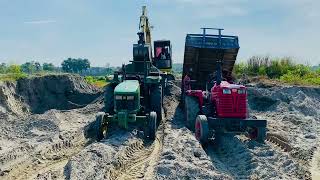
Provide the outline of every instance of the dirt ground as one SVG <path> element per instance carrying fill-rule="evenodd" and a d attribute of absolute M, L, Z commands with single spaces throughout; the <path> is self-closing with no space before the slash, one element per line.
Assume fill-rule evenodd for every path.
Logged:
<path fill-rule="evenodd" d="M 183 110 L 180 105 L 180 88 L 170 83 L 166 90 L 164 100 L 163 117 L 158 129 L 155 142 L 143 140 L 141 133 L 132 125 L 128 132 L 115 127 L 110 132 L 107 139 L 98 142 L 94 141 L 95 131 L 95 116 L 103 107 L 103 96 L 101 91 L 89 85 L 79 76 L 61 75 L 59 76 L 48 76 L 22 80 L 17 83 L 0 83 L 0 179 L 312 179 L 319 179 L 320 165 L 319 138 L 320 132 L 320 88 L 279 86 L 264 86 L 260 84 L 249 85 L 249 104 L 252 114 L 258 118 L 268 120 L 268 133 L 279 138 L 292 149 L 287 152 L 274 142 L 268 140 L 263 144 L 251 141 L 243 135 L 228 135 L 221 137 L 217 143 L 212 144 L 207 147 L 202 147 L 193 134 L 185 125 Z"/>

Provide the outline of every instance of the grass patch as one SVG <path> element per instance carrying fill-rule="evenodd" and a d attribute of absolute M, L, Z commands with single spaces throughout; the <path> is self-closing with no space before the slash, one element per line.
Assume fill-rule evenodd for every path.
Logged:
<path fill-rule="evenodd" d="M 9 81 L 14 82 L 18 80 L 19 79 L 27 77 L 27 75 L 23 73 L 9 73 L 5 74 L 0 74 L 0 81 Z"/>
<path fill-rule="evenodd" d="M 86 76 L 85 79 L 86 82 L 95 86 L 101 88 L 107 85 L 109 81 L 110 80 L 105 78 L 107 77 L 99 76 Z"/>
<path fill-rule="evenodd" d="M 292 59 L 288 57 L 271 59 L 270 57 L 262 57 L 254 56 L 249 59 L 246 63 L 240 63 L 235 65 L 233 71 L 236 77 L 240 78 L 244 75 L 251 77 L 258 77 L 256 76 L 266 77 L 272 80 L 276 80 L 281 82 L 292 85 L 320 85 L 320 68 L 315 69 L 307 65 L 299 64 L 295 63 Z"/>

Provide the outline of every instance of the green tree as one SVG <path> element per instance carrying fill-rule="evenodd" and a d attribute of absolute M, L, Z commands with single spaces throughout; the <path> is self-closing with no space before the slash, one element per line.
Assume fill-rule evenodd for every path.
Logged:
<path fill-rule="evenodd" d="M 42 70 L 42 67 L 40 63 L 38 62 L 34 62 L 34 64 L 36 72 L 38 72 Z"/>
<path fill-rule="evenodd" d="M 31 61 L 29 62 L 27 62 L 21 65 L 21 68 L 23 72 L 30 74 L 41 71 L 42 68 L 40 63 L 39 62 Z"/>
<path fill-rule="evenodd" d="M 27 62 L 21 65 L 21 70 L 26 73 L 31 74 L 35 72 L 35 67 L 33 63 L 31 62 Z"/>
<path fill-rule="evenodd" d="M 21 68 L 19 65 L 10 65 L 7 70 L 7 73 L 11 73 L 18 74 L 22 73 Z"/>
<path fill-rule="evenodd" d="M 5 63 L 1 63 L 0 66 L 0 73 L 2 74 L 6 73 L 7 67 Z"/>
<path fill-rule="evenodd" d="M 90 63 L 88 59 L 82 59 L 80 58 L 76 59 L 72 58 L 68 58 L 68 59 L 63 61 L 61 65 L 62 65 L 62 70 L 66 72 L 77 73 L 79 73 L 90 68 Z"/>
<path fill-rule="evenodd" d="M 42 66 L 44 71 L 54 71 L 55 70 L 55 66 L 51 63 L 43 63 L 43 65 Z"/>

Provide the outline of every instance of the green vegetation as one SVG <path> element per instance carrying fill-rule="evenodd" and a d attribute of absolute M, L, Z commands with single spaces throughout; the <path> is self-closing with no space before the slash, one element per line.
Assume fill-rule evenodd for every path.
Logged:
<path fill-rule="evenodd" d="M 63 61 L 61 65 L 64 72 L 75 73 L 79 73 L 90 68 L 90 63 L 88 59 L 82 59 L 80 58 L 76 59 L 72 58 L 68 58 L 68 59 Z"/>
<path fill-rule="evenodd" d="M 103 87 L 108 84 L 109 80 L 110 82 L 109 78 L 101 76 L 86 76 L 85 78 L 86 82 L 95 86 L 98 87 L 102 88 Z"/>
<path fill-rule="evenodd" d="M 26 77 L 26 74 L 22 72 L 21 67 L 20 65 L 14 65 L 6 66 L 3 62 L 0 66 L 0 81 L 15 81 L 21 78 Z"/>
<path fill-rule="evenodd" d="M 24 73 L 31 74 L 36 72 L 40 72 L 42 69 L 41 64 L 39 62 L 31 61 L 32 62 L 27 62 L 21 65 L 21 69 Z"/>
<path fill-rule="evenodd" d="M 45 63 L 41 66 L 42 65 L 38 62 L 32 61 L 28 62 L 27 62 L 21 65 L 15 65 L 17 64 L 9 65 L 9 66 L 4 63 L 0 64 L 0 81 L 16 81 L 21 78 L 27 77 L 31 75 L 44 75 L 50 73 L 57 72 L 57 69 L 53 64 L 49 63 Z"/>
<path fill-rule="evenodd" d="M 173 63 L 172 66 L 172 71 L 174 76 L 178 79 L 182 77 L 183 64 L 181 63 Z"/>
<path fill-rule="evenodd" d="M 314 68 L 306 65 L 294 63 L 292 59 L 288 57 L 280 58 L 276 59 L 272 59 L 268 57 L 262 57 L 254 56 L 249 59 L 246 63 L 239 63 L 234 66 L 234 74 L 239 78 L 244 74 L 250 77 L 257 76 L 268 77 L 266 78 L 278 80 L 284 83 L 296 85 L 320 85 L 320 68 Z"/>
<path fill-rule="evenodd" d="M 55 67 L 52 63 L 43 63 L 43 71 L 55 71 L 56 68 Z"/>

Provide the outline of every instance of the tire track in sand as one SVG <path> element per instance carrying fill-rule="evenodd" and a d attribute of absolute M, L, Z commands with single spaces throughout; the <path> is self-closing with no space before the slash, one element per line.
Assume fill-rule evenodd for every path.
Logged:
<path fill-rule="evenodd" d="M 318 149 L 314 154 L 312 159 L 311 164 L 310 170 L 312 179 L 317 180 L 315 179 L 320 179 L 320 149 Z"/>
<path fill-rule="evenodd" d="M 138 179 L 154 179 L 154 169 L 157 163 L 161 153 L 163 145 L 163 122 L 159 126 L 154 142 L 144 142 L 140 140 L 133 142 L 121 152 L 113 168 L 109 169 L 109 177 L 105 177 L 108 179 L 117 180 L 122 180 L 129 179 L 127 180 Z"/>
<path fill-rule="evenodd" d="M 63 178 L 63 170 L 69 159 L 71 157 L 81 151 L 85 146 L 85 141 L 82 136 L 73 136 L 76 138 L 54 143 L 42 148 L 41 150 L 31 153 L 29 157 L 24 161 L 12 167 L 10 173 L 3 177 L 6 179 L 36 179 L 49 173 L 51 177 L 51 172 L 55 171 L 60 178 Z"/>
<path fill-rule="evenodd" d="M 106 179 L 118 180 L 127 179 L 129 180 L 134 179 L 154 179 L 154 171 L 157 164 L 160 158 L 163 147 L 164 131 L 166 127 L 166 121 L 171 118 L 172 118 L 175 111 L 170 110 L 170 96 L 164 95 L 164 102 L 163 107 L 162 120 L 158 128 L 155 141 L 150 144 L 150 142 L 143 143 L 142 141 L 138 141 L 128 146 L 120 155 L 115 166 L 109 170 L 109 175 Z"/>

